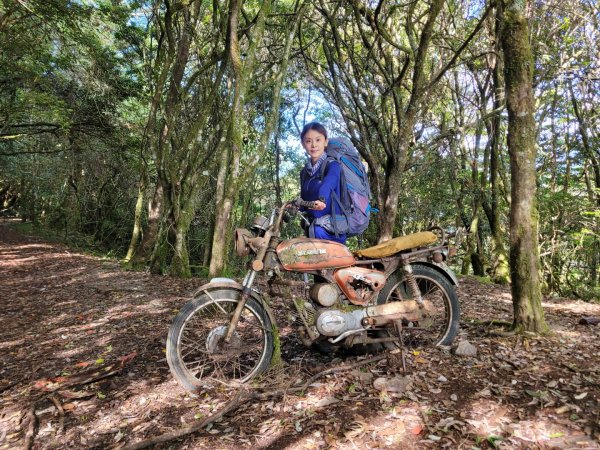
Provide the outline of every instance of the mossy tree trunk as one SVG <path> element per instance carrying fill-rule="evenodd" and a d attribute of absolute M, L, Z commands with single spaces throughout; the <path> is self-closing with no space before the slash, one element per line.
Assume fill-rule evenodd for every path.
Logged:
<path fill-rule="evenodd" d="M 213 234 L 209 275 L 214 276 L 221 275 L 225 268 L 228 245 L 231 240 L 229 234 L 231 218 L 239 191 L 245 187 L 265 153 L 273 131 L 277 128 L 282 87 L 290 60 L 293 38 L 306 3 L 297 3 L 287 31 L 282 52 L 278 56 L 275 62 L 279 69 L 273 79 L 265 79 L 265 86 L 269 86 L 272 91 L 271 101 L 265 119 L 264 127 L 260 130 L 258 142 L 254 155 L 248 155 L 243 151 L 245 129 L 252 127 L 251 121 L 247 116 L 246 106 L 252 102 L 257 92 L 251 92 L 258 69 L 258 53 L 264 39 L 266 20 L 272 6 L 272 1 L 262 2 L 257 16 L 250 31 L 240 30 L 239 19 L 241 8 L 241 0 L 235 0 L 230 3 L 228 33 L 229 63 L 232 69 L 231 79 L 234 89 L 232 105 L 227 124 L 227 137 L 219 167 L 217 182 L 215 223 Z M 248 34 L 249 47 L 245 50 L 243 59 L 238 33 Z"/>
<path fill-rule="evenodd" d="M 189 256 L 187 236 L 195 211 L 198 195 L 203 186 L 201 175 L 214 155 L 212 151 L 222 136 L 220 121 L 222 117 L 220 104 L 224 77 L 226 71 L 222 49 L 223 39 L 218 38 L 222 24 L 213 22 L 214 29 L 207 25 L 206 17 L 218 16 L 218 4 L 209 5 L 202 2 L 175 1 L 167 4 L 164 9 L 160 7 L 160 1 L 155 4 L 154 25 L 157 36 L 155 54 L 150 65 L 151 93 L 149 114 L 142 145 L 148 159 L 152 159 L 156 170 L 154 196 L 149 210 L 147 230 L 132 261 L 149 263 L 152 273 L 169 273 L 173 275 L 190 277 Z"/>
<path fill-rule="evenodd" d="M 491 121 L 490 138 L 490 190 L 491 197 L 490 222 L 493 244 L 493 255 L 494 259 L 492 275 L 494 282 L 502 284 L 508 284 L 510 280 L 509 256 L 504 241 L 504 232 L 501 219 L 502 213 L 502 208 L 500 204 L 500 155 L 501 133 L 501 110 L 504 103 L 504 82 L 503 73 L 504 67 L 501 52 L 501 41 L 503 26 L 502 14 L 503 15 L 502 3 L 500 1 L 496 7 L 496 25 L 495 32 L 496 40 L 495 47 L 496 53 L 492 58 L 492 73 L 494 116 Z"/>
<path fill-rule="evenodd" d="M 529 27 L 525 12 L 525 1 L 504 1 L 502 44 L 504 55 L 506 92 L 508 115 L 508 147 L 510 159 L 511 177 L 510 244 L 510 262 L 514 311 L 514 326 L 518 331 L 546 332 L 547 328 L 541 303 L 541 294 L 539 273 L 538 218 L 537 208 L 535 203 L 536 185 L 535 160 L 536 154 L 536 126 L 534 118 L 534 102 L 532 82 L 533 72 L 533 58 L 529 38 Z"/>

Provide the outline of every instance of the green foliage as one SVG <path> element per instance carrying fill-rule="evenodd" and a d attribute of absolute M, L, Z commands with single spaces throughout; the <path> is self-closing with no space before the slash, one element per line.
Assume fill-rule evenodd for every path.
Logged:
<path fill-rule="evenodd" d="M 155 253 L 157 271 L 169 271 L 175 228 L 189 226 L 185 239 L 193 276 L 207 277 L 216 214 L 218 166 L 223 155 L 231 150 L 233 124 L 242 143 L 238 159 L 229 159 L 228 176 L 236 191 L 227 236 L 237 227 L 246 227 L 255 215 L 267 215 L 278 203 L 298 196 L 298 174 L 306 158 L 297 140 L 298 128 L 313 118 L 325 123 L 333 135 L 348 134 L 371 159 L 373 203 L 384 203 L 390 182 L 399 181 L 393 235 L 407 234 L 437 225 L 447 229 L 478 223 L 460 253 L 480 262 L 492 277 L 499 261 L 497 237 L 508 248 L 510 200 L 510 167 L 505 145 L 506 115 L 494 116 L 494 68 L 498 59 L 493 12 L 484 22 L 481 30 L 437 82 L 423 84 L 423 91 L 414 93 L 416 64 L 422 62 L 421 78 L 430 81 L 449 62 L 479 21 L 482 5 L 459 1 L 445 2 L 432 30 L 432 42 L 426 60 L 417 62 L 418 44 L 428 12 L 428 3 L 415 3 L 405 7 L 383 2 L 377 12 L 380 29 L 371 27 L 375 3 L 326 3 L 317 8 L 309 1 L 306 18 L 296 32 L 295 57 L 283 86 L 277 137 L 265 143 L 262 136 L 273 108 L 275 79 L 281 68 L 280 57 L 295 1 L 274 2 L 261 43 L 250 55 L 252 31 L 261 2 L 243 2 L 239 38 L 243 62 L 256 59 L 255 70 L 242 80 L 246 85 L 241 121 L 230 122 L 235 80 L 227 51 L 227 4 L 175 1 L 174 32 L 191 31 L 189 52 L 177 90 L 171 88 L 174 67 L 166 48 L 164 2 L 66 2 L 58 0 L 4 0 L 0 5 L 0 209 L 25 219 L 29 231 L 50 230 L 47 237 L 123 255 L 129 243 L 139 182 L 145 183 L 144 204 L 162 182 L 166 191 L 161 242 L 167 245 Z M 592 77 L 600 57 L 590 29 L 597 29 L 597 15 L 588 2 L 551 2 L 532 3 L 531 25 L 538 124 L 537 198 L 543 291 L 594 300 L 600 297 L 600 181 L 597 172 L 599 158 L 598 81 Z M 490 142 L 495 125 L 499 127 L 496 197 L 492 199 Z M 376 243 L 383 212 L 373 220 L 362 241 L 351 239 L 348 244 L 351 249 Z M 247 261 L 236 257 L 229 245 L 225 274 L 236 277 L 245 270 Z M 285 238 L 303 234 L 297 220 L 283 229 Z M 420 98 L 417 110 L 407 110 L 412 94 Z M 148 212 L 144 211 L 140 225 L 147 234 Z M 404 135 L 401 128 L 415 117 L 413 124 Z M 499 217 L 495 236 L 491 215 Z"/>
<path fill-rule="evenodd" d="M 3 22 L 5 39 L 0 42 L 0 64 L 3 68 L 0 83 L 0 176 L 18 192 L 17 213 L 24 218 L 59 230 L 65 239 L 74 239 L 79 232 L 89 236 L 99 247 L 122 250 L 126 244 L 131 227 L 129 216 L 133 193 L 130 188 L 130 176 L 137 171 L 136 147 L 140 143 L 141 114 L 133 114 L 143 108 L 135 96 L 142 80 L 132 78 L 126 66 L 132 64 L 131 43 L 119 38 L 119 31 L 134 29 L 128 24 L 130 8 L 109 2 L 90 4 L 67 3 L 50 1 L 4 2 L 0 14 L 10 16 L 13 20 Z"/>

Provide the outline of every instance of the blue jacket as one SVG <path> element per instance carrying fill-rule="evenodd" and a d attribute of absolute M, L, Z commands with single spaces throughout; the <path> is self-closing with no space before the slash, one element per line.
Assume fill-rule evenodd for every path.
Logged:
<path fill-rule="evenodd" d="M 341 166 L 336 160 L 328 160 L 323 162 L 326 166 L 324 175 L 321 181 L 321 172 L 320 168 L 313 176 L 308 175 L 307 171 L 303 168 L 300 176 L 301 180 L 301 199 L 309 201 L 321 200 L 325 202 L 326 206 L 323 211 L 309 210 L 306 211 L 307 215 L 314 219 L 324 216 L 328 214 L 340 213 L 339 205 L 335 204 L 331 192 L 335 192 L 339 199 L 340 193 L 340 180 Z M 323 239 L 328 239 L 343 243 L 346 241 L 346 235 L 342 234 L 337 237 L 333 234 L 328 233 L 321 227 L 317 226 L 315 230 L 315 237 Z"/>

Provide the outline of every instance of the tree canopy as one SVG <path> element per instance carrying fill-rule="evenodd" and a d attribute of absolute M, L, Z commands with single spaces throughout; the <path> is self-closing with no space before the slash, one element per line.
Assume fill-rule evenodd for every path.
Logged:
<path fill-rule="evenodd" d="M 298 170 L 304 158 L 296 134 L 307 120 L 320 120 L 336 135 L 348 135 L 369 167 L 374 205 L 380 210 L 365 235 L 363 245 L 437 225 L 447 229 L 465 227 L 471 232 L 461 248 L 458 270 L 504 282 L 531 279 L 532 271 L 538 274 L 541 293 L 600 298 L 600 146 L 598 40 L 600 13 L 597 3 L 587 0 L 533 2 L 440 0 L 408 3 L 310 0 L 204 2 L 192 0 L 110 1 L 4 0 L 0 5 L 0 206 L 2 213 L 59 230 L 66 240 L 81 240 L 115 254 L 134 265 L 148 265 L 153 272 L 187 276 L 238 272 L 244 263 L 231 256 L 232 229 L 298 193 Z M 516 259 L 525 221 L 534 224 L 528 234 L 536 263 L 524 268 Z M 523 128 L 515 120 L 528 97 L 528 142 L 515 140 Z M 531 207 L 518 217 L 518 207 L 527 197 Z"/>

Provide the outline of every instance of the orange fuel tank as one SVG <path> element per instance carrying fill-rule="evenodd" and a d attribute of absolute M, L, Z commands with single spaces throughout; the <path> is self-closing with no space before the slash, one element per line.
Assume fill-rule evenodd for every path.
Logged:
<path fill-rule="evenodd" d="M 355 261 L 354 257 L 347 247 L 339 243 L 326 240 L 306 238 L 296 238 L 280 243 L 277 248 L 276 252 L 283 267 L 287 270 L 298 272 L 325 269 L 347 267 L 353 265 Z"/>

